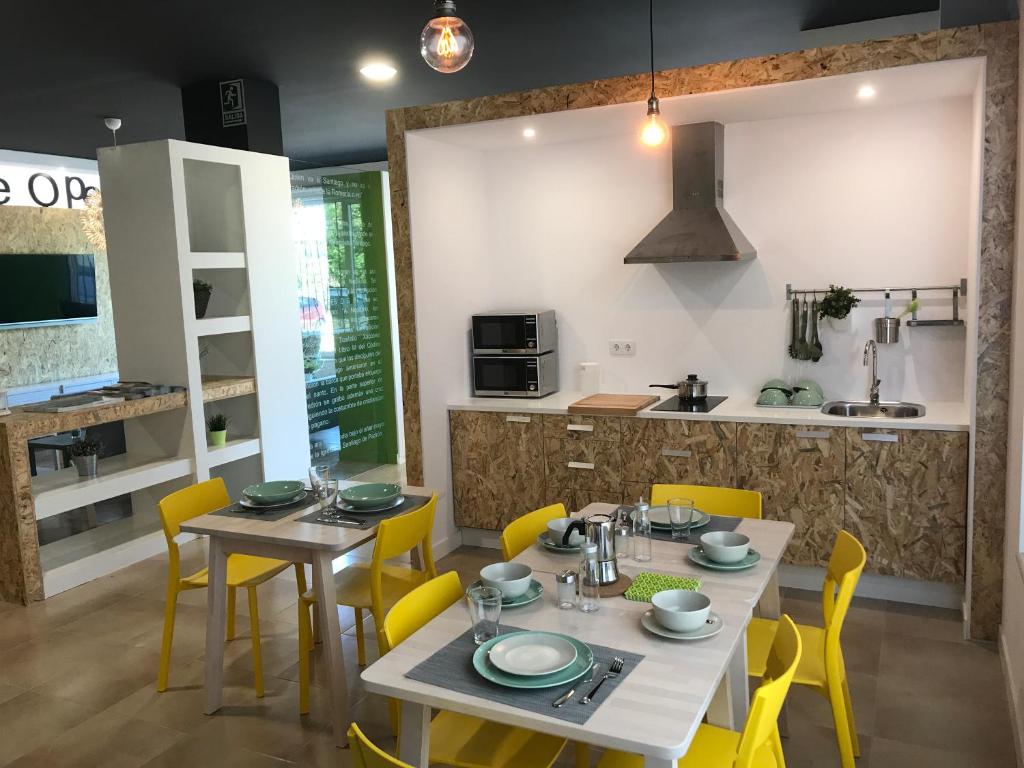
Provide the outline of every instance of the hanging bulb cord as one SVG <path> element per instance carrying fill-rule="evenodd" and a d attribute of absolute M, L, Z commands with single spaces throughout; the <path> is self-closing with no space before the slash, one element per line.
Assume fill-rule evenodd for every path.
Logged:
<path fill-rule="evenodd" d="M 653 16 L 653 0 L 649 0 L 649 29 L 650 51 L 651 92 L 651 98 L 655 98 L 655 83 L 654 60 L 654 39 Z"/>

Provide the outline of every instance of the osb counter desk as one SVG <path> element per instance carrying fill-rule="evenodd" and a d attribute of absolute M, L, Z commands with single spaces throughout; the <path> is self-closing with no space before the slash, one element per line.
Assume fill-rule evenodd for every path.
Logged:
<path fill-rule="evenodd" d="M 16 408 L 11 415 L 0 417 L 0 597 L 3 601 L 25 603 L 43 599 L 43 578 L 37 532 L 37 513 L 27 446 L 27 439 L 185 408 L 187 395 L 181 392 L 135 400 L 104 404 L 65 413 L 35 413 Z M 176 473 L 183 476 L 193 471 L 191 459 L 175 457 L 161 461 L 159 478 Z M 116 457 L 122 476 L 129 471 L 140 473 L 146 465 Z M 62 478 L 49 481 L 53 493 L 62 492 L 67 499 L 69 486 Z M 72 468 L 63 472 L 74 473 Z"/>

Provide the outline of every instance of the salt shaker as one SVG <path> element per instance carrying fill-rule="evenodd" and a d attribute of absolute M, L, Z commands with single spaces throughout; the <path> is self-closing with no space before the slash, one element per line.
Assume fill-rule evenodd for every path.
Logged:
<path fill-rule="evenodd" d="M 565 610 L 575 607 L 577 597 L 576 593 L 578 580 L 576 571 L 566 570 L 556 575 L 556 602 L 559 609 Z"/>
<path fill-rule="evenodd" d="M 649 515 L 649 506 L 641 496 L 633 512 L 633 557 L 636 562 L 649 562 L 652 558 L 651 525 Z"/>
<path fill-rule="evenodd" d="M 580 610 L 586 613 L 597 612 L 600 607 L 600 573 L 597 558 L 598 544 L 593 542 L 587 542 L 581 546 L 582 556 L 579 574 L 579 599 L 578 606 Z"/>

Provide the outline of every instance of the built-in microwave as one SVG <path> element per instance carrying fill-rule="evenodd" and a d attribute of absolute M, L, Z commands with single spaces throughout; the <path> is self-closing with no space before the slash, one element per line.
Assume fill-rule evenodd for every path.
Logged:
<path fill-rule="evenodd" d="M 554 310 L 532 312 L 497 312 L 473 315 L 472 320 L 472 331 L 473 353 L 477 355 L 527 354 L 536 355 L 557 350 L 557 328 Z"/>
<path fill-rule="evenodd" d="M 473 392 L 476 397 L 519 397 L 536 398 L 546 396 L 558 391 L 558 352 L 554 351 L 539 355 L 516 355 L 512 356 L 486 355 L 475 355 L 472 360 L 473 368 Z"/>

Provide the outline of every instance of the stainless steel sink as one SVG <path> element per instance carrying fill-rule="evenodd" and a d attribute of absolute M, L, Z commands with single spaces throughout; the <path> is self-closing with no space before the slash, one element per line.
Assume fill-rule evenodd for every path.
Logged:
<path fill-rule="evenodd" d="M 832 401 L 824 403 L 820 411 L 825 414 L 855 418 L 916 418 L 924 416 L 926 412 L 925 405 L 903 402 L 881 402 L 877 404 L 860 401 Z"/>

